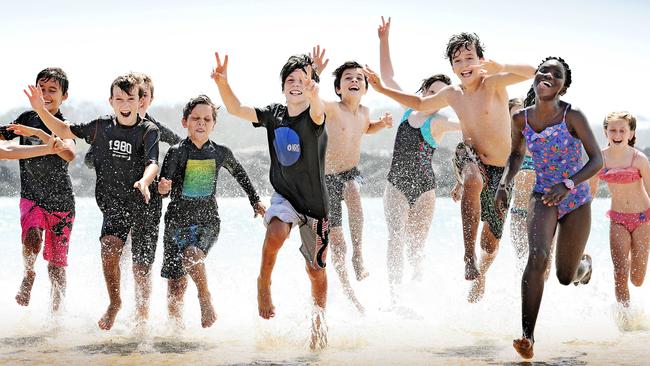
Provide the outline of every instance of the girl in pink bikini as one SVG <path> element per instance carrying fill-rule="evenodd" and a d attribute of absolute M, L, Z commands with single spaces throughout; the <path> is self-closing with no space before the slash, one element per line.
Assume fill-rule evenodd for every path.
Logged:
<path fill-rule="evenodd" d="M 611 208 L 606 214 L 611 219 L 610 234 L 610 248 L 614 267 L 615 293 L 617 302 L 628 308 L 630 301 L 628 277 L 635 286 L 642 286 L 646 272 L 650 243 L 650 203 L 648 193 L 650 186 L 650 164 L 647 157 L 634 147 L 635 142 L 636 118 L 628 112 L 614 112 L 608 114 L 603 123 L 608 145 L 602 152 L 605 164 L 603 168 L 591 182 L 592 192 L 597 189 L 598 179 L 605 181 L 611 194 Z"/>

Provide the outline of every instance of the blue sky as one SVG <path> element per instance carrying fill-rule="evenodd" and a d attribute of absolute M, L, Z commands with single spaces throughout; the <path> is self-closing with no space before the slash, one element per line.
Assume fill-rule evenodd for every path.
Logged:
<path fill-rule="evenodd" d="M 441 5 L 438 1 L 389 1 L 355 2 L 350 1 L 294 2 L 185 1 L 181 4 L 175 1 L 138 2 L 119 0 L 99 4 L 83 1 L 41 2 L 14 2 L 4 5 L 0 18 L 0 44 L 4 50 L 2 64 L 5 74 L 0 92 L 0 112 L 27 105 L 22 90 L 42 67 L 55 65 L 65 68 L 71 80 L 70 103 L 91 102 L 103 103 L 108 97 L 110 83 L 119 74 L 132 70 L 150 73 L 156 85 L 156 103 L 182 103 L 199 93 L 206 93 L 219 101 L 217 90 L 209 77 L 215 49 L 231 56 L 229 79 L 242 102 L 255 105 L 282 100 L 278 72 L 288 55 L 310 51 L 312 45 L 319 43 L 327 48 L 331 60 L 329 72 L 345 60 L 354 59 L 378 69 L 378 42 L 376 31 L 381 15 L 392 16 L 391 43 L 397 80 L 407 89 L 416 90 L 420 79 L 437 72 L 452 73 L 443 53 L 447 39 L 453 32 L 470 31 L 478 33 L 486 46 L 486 56 L 501 62 L 523 62 L 535 64 L 548 55 L 564 56 L 574 71 L 574 82 L 565 99 L 586 112 L 592 123 L 598 123 L 609 110 L 627 109 L 639 115 L 649 116 L 648 97 L 650 50 L 647 43 L 650 18 L 650 5 L 640 1 L 551 1 L 537 2 L 513 1 L 467 1 Z M 366 103 L 379 106 L 394 104 L 371 90 L 366 98 Z M 332 79 L 325 75 L 321 87 L 323 97 L 333 99 Z M 525 93 L 529 85 L 525 83 L 510 89 L 511 97 Z"/>

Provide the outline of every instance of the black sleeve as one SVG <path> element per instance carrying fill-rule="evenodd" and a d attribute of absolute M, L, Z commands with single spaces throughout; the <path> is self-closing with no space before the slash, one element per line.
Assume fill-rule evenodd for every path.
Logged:
<path fill-rule="evenodd" d="M 158 164 L 159 150 L 159 130 L 155 125 L 151 124 L 146 130 L 143 138 L 144 142 L 144 148 L 145 166 L 152 164 Z"/>
<path fill-rule="evenodd" d="M 180 136 L 179 136 L 169 128 L 163 124 L 162 123 L 158 123 L 157 125 L 159 129 L 160 135 L 160 141 L 168 144 L 172 146 L 179 143 L 182 140 Z"/>
<path fill-rule="evenodd" d="M 92 144 L 95 138 L 96 132 L 99 127 L 98 125 L 100 120 L 93 120 L 93 121 L 86 123 L 71 124 L 70 127 L 71 132 L 76 136 L 85 140 L 88 144 Z"/>
<path fill-rule="evenodd" d="M 247 194 L 251 206 L 253 206 L 260 201 L 259 197 L 254 187 L 242 165 L 236 160 L 231 150 L 225 147 L 224 148 L 224 166 Z"/>
<path fill-rule="evenodd" d="M 253 122 L 252 123 L 254 127 L 271 127 L 274 119 L 274 110 L 277 109 L 277 104 L 272 104 L 262 108 L 257 108 L 259 107 L 254 108 L 256 113 L 258 122 L 257 123 Z"/>

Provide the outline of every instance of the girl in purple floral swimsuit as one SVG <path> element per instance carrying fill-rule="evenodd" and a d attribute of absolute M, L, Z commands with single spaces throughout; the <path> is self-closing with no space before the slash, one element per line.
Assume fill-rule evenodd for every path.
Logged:
<path fill-rule="evenodd" d="M 526 99 L 526 108 L 513 116 L 512 151 L 496 196 L 496 205 L 499 212 L 504 212 L 507 205 L 505 189 L 519 170 L 527 147 L 533 157 L 536 175 L 536 182 L 529 204 L 528 232 L 529 248 L 529 257 L 522 279 L 522 322 L 523 336 L 513 341 L 513 346 L 522 357 L 528 359 L 533 357 L 534 331 L 544 288 L 544 275 L 550 256 L 554 234 L 559 227 L 556 251 L 556 264 L 557 276 L 561 284 L 587 284 L 591 276 L 591 258 L 584 252 L 590 229 L 591 216 L 588 180 L 602 168 L 602 156 L 585 116 L 560 99 L 571 83 L 571 70 L 563 59 L 550 56 L 538 67 L 532 87 Z M 589 158 L 586 164 L 582 164 L 582 150 L 583 146 Z"/>

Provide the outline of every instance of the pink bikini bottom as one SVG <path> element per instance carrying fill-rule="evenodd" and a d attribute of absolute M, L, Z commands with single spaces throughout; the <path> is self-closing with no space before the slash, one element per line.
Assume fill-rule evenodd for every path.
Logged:
<path fill-rule="evenodd" d="M 646 211 L 638 213 L 623 213 L 610 210 L 606 212 L 606 216 L 610 218 L 612 222 L 618 224 L 622 225 L 631 233 L 642 224 L 646 222 L 650 221 L 650 209 L 646 210 Z"/>

